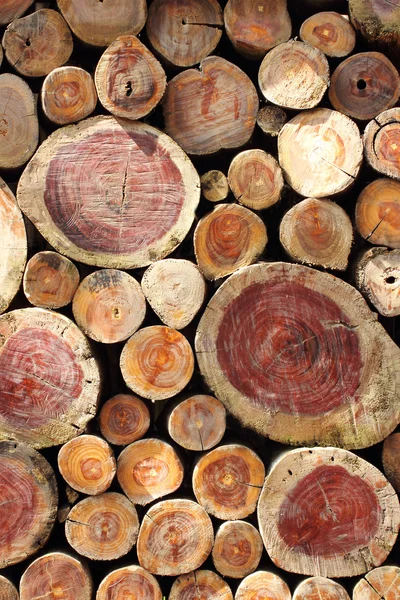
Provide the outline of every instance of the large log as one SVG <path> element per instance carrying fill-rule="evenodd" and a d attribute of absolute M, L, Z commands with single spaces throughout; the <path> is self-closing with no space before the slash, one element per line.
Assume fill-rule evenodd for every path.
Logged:
<path fill-rule="evenodd" d="M 400 493 L 400 464 L 399 460 L 400 454 L 400 433 L 396 432 L 386 438 L 383 445 L 382 458 L 383 468 L 386 476 L 398 493 Z"/>
<path fill-rule="evenodd" d="M 258 517 L 260 532 L 266 549 L 272 561 L 278 566 L 295 573 L 327 577 L 347 577 L 361 574 L 381 564 L 387 557 L 395 542 L 400 525 L 400 505 L 395 491 L 378 469 L 351 452 L 336 448 L 302 448 L 285 453 L 272 468 L 265 481 L 258 505 Z"/>
<path fill-rule="evenodd" d="M 139 600 L 162 600 L 162 593 L 156 578 L 140 566 L 133 565 L 117 569 L 108 574 L 101 582 L 97 591 L 96 600 L 128 600 L 135 597 L 131 593 L 133 592 Z"/>
<path fill-rule="evenodd" d="M 173 582 L 168 600 L 186 600 L 198 598 L 202 600 L 233 600 L 232 592 L 229 586 L 220 576 L 213 572 L 208 570 L 198 570 L 186 575 L 182 575 Z"/>
<path fill-rule="evenodd" d="M 347 56 L 353 51 L 356 41 L 355 31 L 349 21 L 345 16 L 333 11 L 317 13 L 305 20 L 300 29 L 299 35 L 303 41 L 317 48 L 330 57 L 339 58 Z"/>
<path fill-rule="evenodd" d="M 394 181 L 388 178 L 381 178 L 373 181 L 364 188 L 360 194 L 357 201 L 355 213 L 355 223 L 358 231 L 369 243 L 385 246 L 392 248 L 400 248 L 400 182 Z"/>
<path fill-rule="evenodd" d="M 198 327 L 195 344 L 200 369 L 209 387 L 242 424 L 283 443 L 299 445 L 314 443 L 352 448 L 367 447 L 384 439 L 400 422 L 400 408 L 397 401 L 400 381 L 400 351 L 376 319 L 359 292 L 336 277 L 299 265 L 275 262 L 247 267 L 233 275 L 219 288 L 207 307 Z"/>
<path fill-rule="evenodd" d="M 384 247 L 373 247 L 363 252 L 357 260 L 354 267 L 355 271 L 355 285 L 382 315 L 388 317 L 392 317 L 400 315 L 400 249 L 390 251 Z"/>
<path fill-rule="evenodd" d="M 86 339 L 76 325 L 66 317 L 51 311 L 35 308 L 28 308 L 13 311 L 0 316 L 0 439 L 18 439 L 39 448 L 61 444 L 82 433 L 88 422 L 95 415 L 100 385 L 100 377 L 97 365 Z"/>
<path fill-rule="evenodd" d="M 364 133 L 364 151 L 367 162 L 377 171 L 389 177 L 400 179 L 400 108 L 393 108 L 383 112 L 374 118 L 366 127 Z"/>
<path fill-rule="evenodd" d="M 328 578 L 315 576 L 304 580 L 296 587 L 293 596 L 293 600 L 351 600 L 346 590 L 338 583 Z"/>
<path fill-rule="evenodd" d="M 0 26 L 5 25 L 18 18 L 27 10 L 34 0 L 3 0 L 0 6 Z"/>
<path fill-rule="evenodd" d="M 19 600 L 19 595 L 17 590 L 13 583 L 4 576 L 0 575 L 0 600 Z"/>
<path fill-rule="evenodd" d="M 147 431 L 150 425 L 150 416 L 149 411 L 145 403 L 139 398 L 130 394 L 118 394 L 107 400 L 102 407 L 99 416 L 99 425 L 102 435 L 106 438 L 109 443 L 116 445 L 127 445 L 143 437 Z"/>
<path fill-rule="evenodd" d="M 245 577 L 239 585 L 235 596 L 235 600 L 254 600 L 260 598 L 272 598 L 275 600 L 291 600 L 291 594 L 288 586 L 283 579 L 274 573 L 265 571 L 259 571 Z"/>
<path fill-rule="evenodd" d="M 365 575 L 365 578 L 361 579 L 356 585 L 353 590 L 353 600 L 397 600 L 400 596 L 400 568 L 397 566 L 388 565 L 374 569 Z"/>
<path fill-rule="evenodd" d="M 24 293 L 29 302 L 33 305 L 40 308 L 57 309 L 68 305 L 72 300 L 80 282 L 80 277 L 78 269 L 70 260 L 56 252 L 48 251 L 43 251 L 34 255 L 27 263 L 23 279 L 23 287 Z"/>
<path fill-rule="evenodd" d="M 171 253 L 181 242 L 191 227 L 200 195 L 199 178 L 191 162 L 180 148 L 166 135 L 145 123 L 120 120 L 105 116 L 97 116 L 55 131 L 42 145 L 20 178 L 17 193 L 18 203 L 23 211 L 52 246 L 63 254 L 84 263 L 105 267 L 129 269 L 146 265 Z"/>
<path fill-rule="evenodd" d="M 253 525 L 244 521 L 237 520 L 235 521 L 228 521 L 220 525 L 216 533 L 212 556 L 213 562 L 216 569 L 222 576 L 241 579 L 252 573 L 256 570 L 261 559 L 263 548 L 262 540 L 258 531 Z"/>

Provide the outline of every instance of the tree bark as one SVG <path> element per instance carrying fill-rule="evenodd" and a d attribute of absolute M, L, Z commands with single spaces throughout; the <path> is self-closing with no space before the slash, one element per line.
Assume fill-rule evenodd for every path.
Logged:
<path fill-rule="evenodd" d="M 29 302 L 33 305 L 40 308 L 57 309 L 65 306 L 71 303 L 79 284 L 80 278 L 79 272 L 75 265 L 68 259 L 58 253 L 50 251 L 43 251 L 34 255 L 27 263 L 23 279 L 23 287 L 25 295 Z"/>
<path fill-rule="evenodd" d="M 374 119 L 366 126 L 364 134 L 364 152 L 367 162 L 377 171 L 389 177 L 400 179 L 400 108 L 393 108 L 383 112 Z"/>
<path fill-rule="evenodd" d="M 130 394 L 119 394 L 109 399 L 102 407 L 99 416 L 99 424 L 101 433 L 109 443 L 116 445 L 128 445 L 143 437 L 146 433 L 150 425 L 150 416 L 149 411 L 145 403 L 139 398 Z"/>
<path fill-rule="evenodd" d="M 89 73 L 83 69 L 75 66 L 64 66 L 55 69 L 48 74 L 43 83 L 41 91 L 41 102 L 44 114 L 50 121 L 58 125 L 65 125 L 77 122 L 86 118 L 95 110 L 97 102 L 97 94 L 93 79 Z"/>
<path fill-rule="evenodd" d="M 33 2 L 33 0 L 3 0 L 0 7 L 0 26 L 5 25 L 18 18 L 26 11 Z"/>
<path fill-rule="evenodd" d="M 140 566 L 133 565 L 117 569 L 108 574 L 101 582 L 96 595 L 96 600 L 125 600 L 132 596 L 133 591 L 140 600 L 162 600 L 162 592 L 156 578 Z"/>
<path fill-rule="evenodd" d="M 356 37 L 354 29 L 345 16 L 333 11 L 317 13 L 305 20 L 300 29 L 300 36 L 301 40 L 317 48 L 329 57 L 338 58 L 346 57 L 353 51 L 356 41 Z"/>
<path fill-rule="evenodd" d="M 247 576 L 239 585 L 236 593 L 235 600 L 252 600 L 258 597 L 274 598 L 276 600 L 291 600 L 291 594 L 288 586 L 279 576 L 273 573 L 265 571 L 259 571 Z"/>
<path fill-rule="evenodd" d="M 293 596 L 293 600 L 351 600 L 346 590 L 338 583 L 330 579 L 323 577 L 312 577 L 302 581 L 295 590 Z"/>
<path fill-rule="evenodd" d="M 194 244 L 196 259 L 200 269 L 205 277 L 210 280 L 218 279 L 229 275 L 241 267 L 246 266 L 256 261 L 264 250 L 268 240 L 265 224 L 258 216 L 248 209 L 236 204 L 220 204 L 215 207 L 213 211 L 202 218 L 197 225 L 194 235 Z"/>
<path fill-rule="evenodd" d="M 302 448 L 285 453 L 275 465 L 267 476 L 258 506 L 258 516 L 260 531 L 266 549 L 273 562 L 291 572 L 308 575 L 328 577 L 347 577 L 361 574 L 382 563 L 389 553 L 396 539 L 400 523 L 400 510 L 399 501 L 391 485 L 375 467 L 350 452 L 336 448 Z"/>
<path fill-rule="evenodd" d="M 279 133 L 284 125 L 287 121 L 287 115 L 284 110 L 276 106 L 268 106 L 261 107 L 257 115 L 257 124 L 264 134 L 272 137 L 276 137 Z"/>
<path fill-rule="evenodd" d="M 399 463 L 400 447 L 400 433 L 397 432 L 392 434 L 385 439 L 383 446 L 382 456 L 383 468 L 386 476 L 397 492 L 400 493 L 400 467 Z"/>
<path fill-rule="evenodd" d="M 225 200 L 229 193 L 229 188 L 228 181 L 224 173 L 218 170 L 211 170 L 201 176 L 201 190 L 204 197 L 211 202 L 219 202 Z"/>
<path fill-rule="evenodd" d="M 206 570 L 198 570 L 186 575 L 182 575 L 173 582 L 168 600 L 187 600 L 197 598 L 204 600 L 211 600 L 215 599 L 222 600 L 233 600 L 232 592 L 228 584 L 222 578 L 212 571 Z"/>
<path fill-rule="evenodd" d="M 359 257 L 355 265 L 355 283 L 358 290 L 370 301 L 380 314 L 387 317 L 392 317 L 400 315 L 400 250 L 394 250 L 390 251 L 384 247 L 375 247 L 367 250 Z"/>
<path fill-rule="evenodd" d="M 400 183 L 386 178 L 380 178 L 367 185 L 358 197 L 355 213 L 355 222 L 358 232 L 370 243 L 379 245 L 388 246 L 392 248 L 400 248 Z"/>
<path fill-rule="evenodd" d="M 214 565 L 217 571 L 225 577 L 229 577 L 242 579 L 256 570 L 261 559 L 263 548 L 262 540 L 258 531 L 254 526 L 249 523 L 242 521 L 228 521 L 219 526 L 216 535 L 212 555 Z"/>
<path fill-rule="evenodd" d="M 0 575 L 0 600 L 19 600 L 19 595 L 17 590 L 13 584 L 7 578 Z"/>
<path fill-rule="evenodd" d="M 388 565 L 374 569 L 365 575 L 365 578 L 359 581 L 354 588 L 353 593 L 353 600 L 396 600 L 400 594 L 400 567 Z"/>
<path fill-rule="evenodd" d="M 43 143 L 23 173 L 18 186 L 17 196 L 20 207 L 40 232 L 55 249 L 78 261 L 102 267 L 130 269 L 147 265 L 171 253 L 185 237 L 193 222 L 200 195 L 199 177 L 187 157 L 169 137 L 145 123 L 120 120 L 105 116 L 98 116 L 56 131 Z M 65 178 L 59 173 L 69 173 Z M 90 182 L 86 181 L 90 171 Z"/>

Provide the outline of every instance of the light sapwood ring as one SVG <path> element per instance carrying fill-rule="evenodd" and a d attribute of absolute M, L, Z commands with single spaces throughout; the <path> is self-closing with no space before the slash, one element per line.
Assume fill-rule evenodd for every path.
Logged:
<path fill-rule="evenodd" d="M 381 113 L 368 123 L 365 129 L 363 138 L 364 144 L 364 152 L 367 162 L 378 172 L 386 176 L 400 180 L 400 108 L 393 108 Z"/>
<path fill-rule="evenodd" d="M 222 403 L 214 397 L 207 395 L 196 395 L 179 402 L 172 410 L 168 419 L 168 432 L 172 439 L 182 447 L 189 450 L 196 451 L 202 451 L 211 449 L 221 441 L 226 429 L 226 410 Z"/>
<path fill-rule="evenodd" d="M 379 567 L 366 574 L 364 578 L 357 583 L 353 590 L 353 600 L 396 600 L 400 595 L 400 567 L 392 565 Z"/>
<path fill-rule="evenodd" d="M 213 572 L 208 570 L 197 570 L 188 574 L 182 575 L 176 579 L 173 583 L 170 591 L 169 600 L 189 600 L 197 598 L 201 598 L 201 600 L 233 600 L 232 592 L 229 586 L 220 576 Z"/>
<path fill-rule="evenodd" d="M 162 593 L 158 582 L 155 577 L 140 566 L 133 565 L 117 569 L 108 574 L 101 582 L 96 594 L 96 600 L 126 600 L 133 597 L 132 592 L 136 594 L 140 600 L 162 600 Z"/>
<path fill-rule="evenodd" d="M 356 37 L 354 29 L 345 16 L 333 11 L 327 11 L 323 12 L 319 12 L 306 19 L 301 26 L 299 34 L 301 40 L 317 48 L 329 57 L 340 58 L 348 56 L 353 51 L 356 41 Z"/>
<path fill-rule="evenodd" d="M 346 590 L 338 583 L 328 578 L 316 576 L 303 580 L 296 588 L 293 595 L 293 600 L 351 600 Z"/>
<path fill-rule="evenodd" d="M 216 533 L 212 556 L 214 565 L 217 571 L 225 577 L 230 577 L 238 579 L 242 579 L 256 570 L 261 559 L 263 548 L 263 543 L 260 535 L 257 529 L 250 523 L 243 521 L 228 521 L 220 525 Z"/>
<path fill-rule="evenodd" d="M 283 579 L 274 573 L 266 571 L 258 571 L 245 577 L 239 585 L 235 596 L 235 600 L 255 600 L 259 598 L 272 598 L 275 600 L 291 600 L 291 593 L 289 588 Z"/>
<path fill-rule="evenodd" d="M 372 247 L 362 254 L 357 261 L 355 265 L 355 285 L 372 304 L 382 316 L 391 317 L 400 315 L 400 249 L 390 250 L 385 247 Z"/>

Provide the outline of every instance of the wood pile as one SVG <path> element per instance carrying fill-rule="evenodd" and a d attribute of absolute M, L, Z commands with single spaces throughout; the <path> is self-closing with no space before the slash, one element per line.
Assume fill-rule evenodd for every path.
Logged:
<path fill-rule="evenodd" d="M 400 600 L 400 347 L 400 7 L 397 1 L 373 0 L 0 0 L 0 600 L 351 600 Z"/>

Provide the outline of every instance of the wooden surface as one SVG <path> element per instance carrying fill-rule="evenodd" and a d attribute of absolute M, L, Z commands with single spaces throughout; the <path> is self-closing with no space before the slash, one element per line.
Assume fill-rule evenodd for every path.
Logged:
<path fill-rule="evenodd" d="M 238 579 L 242 579 L 256 570 L 261 559 L 263 547 L 262 540 L 258 531 L 254 526 L 249 523 L 244 521 L 237 520 L 235 521 L 227 521 L 220 525 L 216 533 L 214 545 L 212 553 L 213 562 L 216 569 L 222 576 Z"/>
<path fill-rule="evenodd" d="M 400 314 L 400 249 L 390 250 L 384 247 L 374 247 L 367 250 L 360 255 L 355 264 L 355 285 L 371 303 L 380 314 L 389 317 L 393 317 Z"/>
<path fill-rule="evenodd" d="M 132 596 L 132 590 L 142 600 L 162 600 L 162 593 L 159 585 L 155 577 L 139 566 L 128 566 L 117 569 L 108 574 L 101 582 L 96 595 L 96 600 L 125 600 Z"/>
<path fill-rule="evenodd" d="M 77 267 L 67 258 L 55 252 L 49 251 L 42 251 L 31 257 L 26 266 L 23 279 L 23 287 L 24 293 L 29 302 L 33 305 L 40 308 L 57 309 L 65 306 L 71 303 L 80 281 L 80 276 Z"/>
<path fill-rule="evenodd" d="M 18 592 L 16 588 L 11 581 L 9 581 L 5 576 L 0 575 L 0 600 L 19 600 L 19 596 Z"/>
<path fill-rule="evenodd" d="M 364 144 L 364 151 L 367 162 L 372 166 L 372 168 L 386 176 L 396 179 L 400 179 L 400 108 L 393 108 L 383 112 L 374 119 L 366 126 L 363 138 Z"/>
<path fill-rule="evenodd" d="M 105 402 L 100 411 L 99 418 L 99 425 L 102 435 L 106 438 L 108 442 L 117 445 L 127 445 L 139 439 L 145 435 L 150 425 L 150 416 L 149 411 L 145 403 L 139 398 L 130 394 L 117 394 Z"/>
<path fill-rule="evenodd" d="M 399 232 L 400 224 L 400 183 L 388 178 L 378 178 L 367 185 L 361 192 L 357 200 L 355 211 L 355 224 L 358 231 L 366 240 L 373 244 L 382 245 L 394 248 L 400 248 L 400 236 Z"/>
<path fill-rule="evenodd" d="M 340 58 L 345 57 L 353 51 L 356 41 L 355 32 L 347 17 L 338 13 L 333 11 L 327 11 L 314 14 L 305 20 L 301 27 L 299 32 L 301 40 L 317 48 L 330 57 Z"/>
<path fill-rule="evenodd" d="M 351 600 L 346 590 L 338 583 L 328 578 L 316 576 L 318 577 L 313 577 L 303 580 L 296 588 L 293 595 L 293 600 Z"/>
<path fill-rule="evenodd" d="M 198 570 L 186 575 L 182 575 L 174 581 L 168 600 L 185 600 L 198 597 L 206 599 L 233 600 L 232 592 L 229 586 L 220 576 L 213 572 L 208 570 Z"/>
<path fill-rule="evenodd" d="M 291 595 L 289 587 L 283 579 L 274 573 L 266 571 L 257 571 L 245 577 L 239 585 L 235 596 L 235 600 L 252 600 L 259 597 L 274 598 L 274 600 L 291 600 Z"/>
<path fill-rule="evenodd" d="M 89 116 L 95 109 L 97 102 L 97 94 L 93 79 L 89 73 L 80 67 L 72 66 L 63 66 L 52 70 L 45 79 L 41 91 L 41 102 L 44 113 L 48 119 L 58 125 L 65 125 L 77 122 Z"/>

